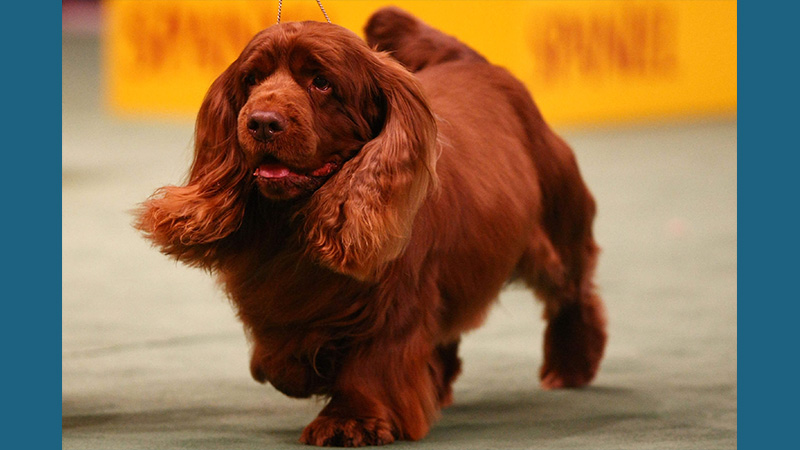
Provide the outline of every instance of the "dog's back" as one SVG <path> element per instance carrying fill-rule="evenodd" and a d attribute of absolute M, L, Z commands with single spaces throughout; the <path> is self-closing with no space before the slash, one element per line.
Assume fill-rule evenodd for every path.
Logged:
<path fill-rule="evenodd" d="M 386 51 L 418 76 L 434 112 L 440 120 L 441 134 L 444 140 L 443 156 L 447 162 L 447 148 L 454 145 L 448 139 L 467 140 L 448 132 L 448 123 L 462 135 L 465 129 L 475 130 L 477 135 L 458 150 L 461 161 L 468 157 L 481 158 L 481 154 L 468 152 L 472 147 L 494 158 L 502 157 L 501 151 L 514 151 L 514 145 L 501 146 L 497 141 L 486 142 L 485 136 L 491 133 L 493 140 L 503 134 L 523 144 L 528 155 L 534 162 L 542 197 L 542 219 L 549 235 L 556 241 L 568 241 L 575 236 L 589 232 L 595 209 L 594 200 L 582 180 L 573 153 L 567 144 L 548 126 L 524 85 L 505 69 L 492 64 L 476 51 L 455 38 L 425 24 L 413 16 L 396 7 L 386 7 L 374 13 L 365 26 L 365 33 L 368 44 L 380 51 Z M 558 204 L 568 202 L 572 209 L 579 209 L 581 217 L 570 217 L 559 220 L 554 211 L 566 212 Z"/>

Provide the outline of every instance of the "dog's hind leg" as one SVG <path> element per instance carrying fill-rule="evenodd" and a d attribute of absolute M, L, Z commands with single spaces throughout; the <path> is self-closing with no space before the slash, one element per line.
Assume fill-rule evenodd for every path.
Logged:
<path fill-rule="evenodd" d="M 390 6 L 381 9 L 372 15 L 365 26 L 365 32 L 367 43 L 378 50 L 389 52 L 410 71 L 416 72 L 426 67 L 446 62 L 458 60 L 466 60 L 487 61 L 483 57 L 470 47 L 453 37 L 431 27 L 399 8 Z"/>
<path fill-rule="evenodd" d="M 438 346 L 434 352 L 429 367 L 437 388 L 437 396 L 440 408 L 444 408 L 451 405 L 453 401 L 452 384 L 461 372 L 461 360 L 458 355 L 459 340 L 451 343 Z"/>
<path fill-rule="evenodd" d="M 547 322 L 544 340 L 544 360 L 540 370 L 541 386 L 546 389 L 583 386 L 589 383 L 595 376 L 602 358 L 607 337 L 605 329 L 606 321 L 602 300 L 594 291 L 592 277 L 598 250 L 590 233 L 571 243 L 555 247 L 543 230 L 539 229 L 532 234 L 529 247 L 518 268 L 522 276 L 544 303 L 544 318 Z"/>

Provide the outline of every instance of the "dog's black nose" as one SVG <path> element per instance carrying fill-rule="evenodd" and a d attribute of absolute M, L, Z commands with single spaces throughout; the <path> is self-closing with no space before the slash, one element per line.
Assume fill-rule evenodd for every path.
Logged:
<path fill-rule="evenodd" d="M 274 136 L 284 131 L 287 126 L 287 121 L 281 114 L 273 111 L 255 111 L 249 115 L 248 119 L 247 126 L 251 134 L 256 140 L 264 142 L 270 141 Z"/>

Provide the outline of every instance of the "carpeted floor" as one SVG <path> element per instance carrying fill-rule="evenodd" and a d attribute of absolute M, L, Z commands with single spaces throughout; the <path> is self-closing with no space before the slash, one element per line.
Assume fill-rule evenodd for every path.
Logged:
<path fill-rule="evenodd" d="M 528 291 L 513 286 L 504 292 L 485 326 L 463 338 L 464 373 L 455 385 L 455 401 L 423 441 L 396 443 L 394 448 L 705 448 L 736 448 L 737 435 L 737 123 L 732 119 L 562 132 L 573 147 L 600 209 L 594 230 L 603 250 L 596 277 L 609 312 L 610 343 L 599 376 L 591 387 L 579 390 L 541 391 L 535 378 L 542 356 L 541 306 Z M 180 182 L 191 156 L 192 122 L 126 121 L 110 118 L 101 113 L 97 38 L 63 36 L 63 323 L 62 366 L 63 449 L 191 448 L 287 448 L 298 446 L 299 433 L 323 406 L 319 402 L 288 399 L 270 387 L 257 384 L 248 375 L 248 346 L 231 308 L 207 274 L 180 266 L 153 250 L 131 227 L 131 210 L 158 186 Z"/>

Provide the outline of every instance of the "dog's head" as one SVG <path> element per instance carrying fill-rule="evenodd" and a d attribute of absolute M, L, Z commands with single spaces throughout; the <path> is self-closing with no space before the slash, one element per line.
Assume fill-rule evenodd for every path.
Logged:
<path fill-rule="evenodd" d="M 255 191 L 266 204 L 297 204 L 298 215 L 304 218 L 303 231 L 309 255 L 324 265 L 359 278 L 369 278 L 386 262 L 398 256 L 409 239 L 413 219 L 434 180 L 436 125 L 415 77 L 386 54 L 371 50 L 357 35 L 339 26 L 315 22 L 277 24 L 257 34 L 238 57 L 212 84 L 203 102 L 196 122 L 195 155 L 187 187 L 194 198 L 202 198 L 202 213 L 194 216 L 184 207 L 179 211 L 160 211 L 159 220 L 187 231 L 178 236 L 181 245 L 202 244 L 223 239 L 238 229 L 247 211 L 248 200 Z M 169 198 L 167 190 L 161 198 L 150 199 L 150 203 Z"/>
<path fill-rule="evenodd" d="M 221 94 L 233 99 L 237 123 L 235 136 L 262 195 L 273 200 L 288 200 L 305 196 L 315 191 L 348 160 L 381 131 L 386 114 L 384 94 L 376 77 L 380 64 L 370 50 L 355 36 L 340 27 L 320 23 L 310 22 L 274 26 L 258 34 L 246 47 L 239 58 L 221 78 L 226 88 Z M 205 116 L 209 121 L 220 118 Z"/>

